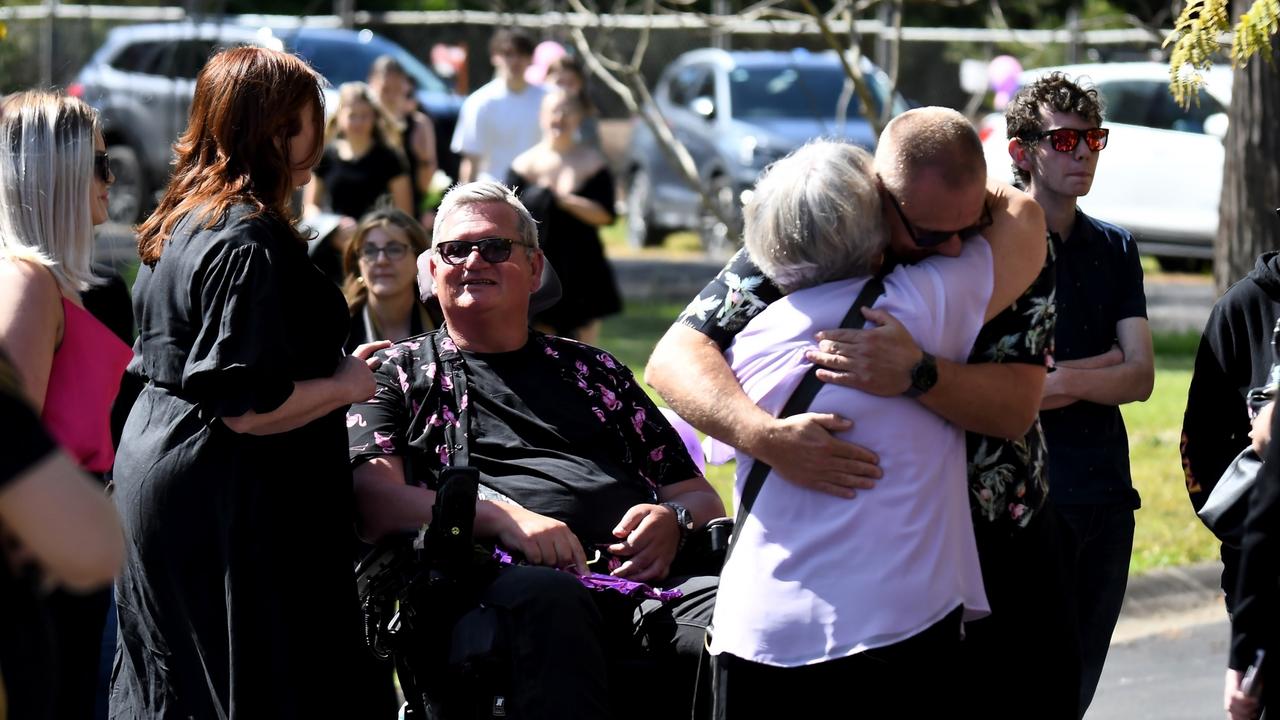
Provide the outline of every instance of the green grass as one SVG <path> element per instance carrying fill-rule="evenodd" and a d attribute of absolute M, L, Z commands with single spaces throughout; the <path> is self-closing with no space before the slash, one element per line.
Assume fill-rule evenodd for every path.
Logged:
<path fill-rule="evenodd" d="M 1138 573 L 1162 566 L 1179 565 L 1216 557 L 1218 545 L 1216 539 L 1200 524 L 1187 499 L 1179 455 L 1180 427 L 1198 339 L 1197 333 L 1155 335 L 1156 379 L 1154 391 L 1148 402 L 1125 405 L 1122 410 L 1128 430 L 1133 480 L 1144 501 L 1138 513 L 1131 572 Z M 681 303 L 630 302 L 623 314 L 604 321 L 600 345 L 617 355 L 640 376 L 653 346 L 682 308 Z M 733 464 L 708 469 L 708 476 L 727 503 L 733 477 Z"/>

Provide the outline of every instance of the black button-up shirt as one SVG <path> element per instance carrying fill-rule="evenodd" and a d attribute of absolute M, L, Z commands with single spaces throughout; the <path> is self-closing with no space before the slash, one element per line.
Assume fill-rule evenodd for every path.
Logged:
<path fill-rule="evenodd" d="M 1057 320 L 1054 356 L 1056 360 L 1080 359 L 1106 353 L 1117 341 L 1117 322 L 1132 317 L 1147 317 L 1143 276 L 1136 244 L 1128 230 L 1094 219 L 1077 210 L 1073 230 L 1065 242 L 1055 234 L 1051 234 L 1056 256 L 1057 290 Z M 1140 501 L 1131 481 L 1127 434 L 1119 407 L 1081 400 L 1062 408 L 1040 413 L 1049 451 L 1049 481 L 1051 497 L 1057 504 L 1125 504 L 1138 508 Z"/>

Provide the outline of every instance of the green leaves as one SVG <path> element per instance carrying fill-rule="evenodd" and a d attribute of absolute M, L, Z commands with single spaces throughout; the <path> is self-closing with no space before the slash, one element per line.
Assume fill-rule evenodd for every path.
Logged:
<path fill-rule="evenodd" d="M 1163 44 L 1164 48 L 1173 45 L 1170 57 L 1170 92 L 1179 104 L 1186 107 L 1198 98 L 1198 92 L 1204 81 L 1202 73 L 1212 66 L 1215 55 L 1223 50 L 1222 38 L 1231 28 L 1227 0 L 1190 0 L 1184 7 L 1175 24 L 1174 30 Z M 1252 6 L 1240 16 L 1232 35 L 1230 55 L 1233 67 L 1242 67 L 1257 54 L 1270 61 L 1270 41 L 1280 28 L 1280 0 L 1255 0 Z"/>

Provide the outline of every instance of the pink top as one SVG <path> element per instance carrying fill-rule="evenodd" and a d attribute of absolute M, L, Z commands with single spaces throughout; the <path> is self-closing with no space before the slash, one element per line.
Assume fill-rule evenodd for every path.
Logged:
<path fill-rule="evenodd" d="M 65 325 L 62 341 L 54 353 L 41 419 L 51 436 L 88 472 L 103 473 L 111 469 L 115 457 L 110 426 L 111 409 L 119 389 L 123 373 L 132 355 L 130 348 L 85 309 L 63 297 Z"/>

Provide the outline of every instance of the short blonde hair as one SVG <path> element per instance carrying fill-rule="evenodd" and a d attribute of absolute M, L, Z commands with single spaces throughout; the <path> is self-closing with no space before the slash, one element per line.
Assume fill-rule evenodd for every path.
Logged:
<path fill-rule="evenodd" d="M 520 201 L 512 189 L 499 182 L 484 180 L 455 186 L 445 194 L 437 211 L 433 227 L 432 240 L 432 247 L 445 240 L 442 234 L 443 225 L 447 217 L 460 207 L 468 205 L 488 203 L 504 203 L 512 207 L 517 217 L 518 241 L 524 244 L 530 252 L 539 247 L 537 225 L 527 208 Z"/>
<path fill-rule="evenodd" d="M 770 166 L 758 181 L 744 211 L 744 243 L 753 262 L 784 292 L 791 292 L 828 281 L 867 275 L 876 270 L 887 242 L 880 197 L 870 154 L 855 145 L 831 140 L 816 140 L 807 144 Z"/>
<path fill-rule="evenodd" d="M 90 200 L 93 177 L 97 113 L 80 99 L 58 93 L 32 90 L 11 95 L 3 104 L 3 116 L 0 120 L 0 257 L 19 258 L 46 266 L 66 292 L 84 291 L 96 280 L 92 271 L 93 235 Z"/>

